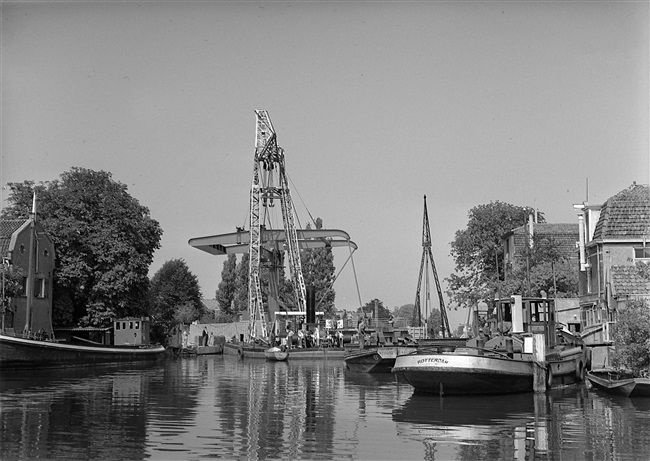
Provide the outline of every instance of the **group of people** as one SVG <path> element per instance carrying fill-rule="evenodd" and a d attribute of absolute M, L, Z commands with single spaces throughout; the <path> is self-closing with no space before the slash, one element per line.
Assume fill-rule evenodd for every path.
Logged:
<path fill-rule="evenodd" d="M 343 334 L 341 331 L 333 330 L 325 330 L 324 335 L 319 328 L 312 328 L 308 330 L 301 328 L 294 332 L 289 323 L 286 328 L 286 338 L 282 341 L 286 341 L 287 347 L 292 348 L 334 347 L 342 347 L 343 343 Z"/>

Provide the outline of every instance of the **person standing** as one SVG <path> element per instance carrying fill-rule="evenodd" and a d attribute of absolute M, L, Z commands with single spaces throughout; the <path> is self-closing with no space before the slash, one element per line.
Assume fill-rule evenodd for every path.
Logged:
<path fill-rule="evenodd" d="M 364 317 L 360 317 L 357 329 L 358 327 L 359 344 L 359 348 L 362 349 L 364 348 L 365 334 L 365 321 Z"/>

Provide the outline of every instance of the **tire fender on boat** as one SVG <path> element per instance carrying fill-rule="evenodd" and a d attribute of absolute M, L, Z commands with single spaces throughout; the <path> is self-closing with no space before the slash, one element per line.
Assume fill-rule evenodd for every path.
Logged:
<path fill-rule="evenodd" d="M 552 364 L 548 364 L 546 370 L 546 378 L 547 376 L 546 384 L 547 388 L 551 388 L 553 383 L 553 375 Z"/>
<path fill-rule="evenodd" d="M 239 357 L 242 358 L 244 357 L 243 345 L 239 344 L 237 352 Z"/>
<path fill-rule="evenodd" d="M 580 382 L 584 381 L 585 377 L 585 367 L 581 359 L 576 362 L 576 371 L 575 369 L 576 377 L 577 381 Z"/>

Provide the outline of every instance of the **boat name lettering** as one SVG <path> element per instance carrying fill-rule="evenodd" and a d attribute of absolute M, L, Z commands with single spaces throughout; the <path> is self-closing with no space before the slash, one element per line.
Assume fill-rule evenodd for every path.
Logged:
<path fill-rule="evenodd" d="M 433 358 L 426 358 L 420 359 L 416 362 L 419 364 L 426 363 L 433 363 L 448 364 L 448 360 L 443 358 L 435 357 L 431 357 Z"/>

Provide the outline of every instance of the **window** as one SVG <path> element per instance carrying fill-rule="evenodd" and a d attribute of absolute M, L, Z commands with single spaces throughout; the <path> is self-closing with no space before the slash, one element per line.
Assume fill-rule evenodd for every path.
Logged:
<path fill-rule="evenodd" d="M 22 297 L 27 296 L 27 277 L 22 277 L 19 292 L 19 297 L 20 295 Z"/>
<path fill-rule="evenodd" d="M 634 258 L 637 260 L 650 260 L 650 247 L 642 246 L 644 247 L 640 247 L 634 248 Z"/>
<path fill-rule="evenodd" d="M 43 278 L 37 278 L 35 281 L 34 292 L 34 296 L 38 298 L 45 298 L 47 293 L 46 288 L 46 280 Z"/>
<path fill-rule="evenodd" d="M 120 330 L 121 324 L 120 322 L 115 322 L 115 324 L 116 330 Z"/>
<path fill-rule="evenodd" d="M 140 324 L 139 321 L 136 321 L 135 324 L 135 328 L 136 330 L 140 328 Z"/>

